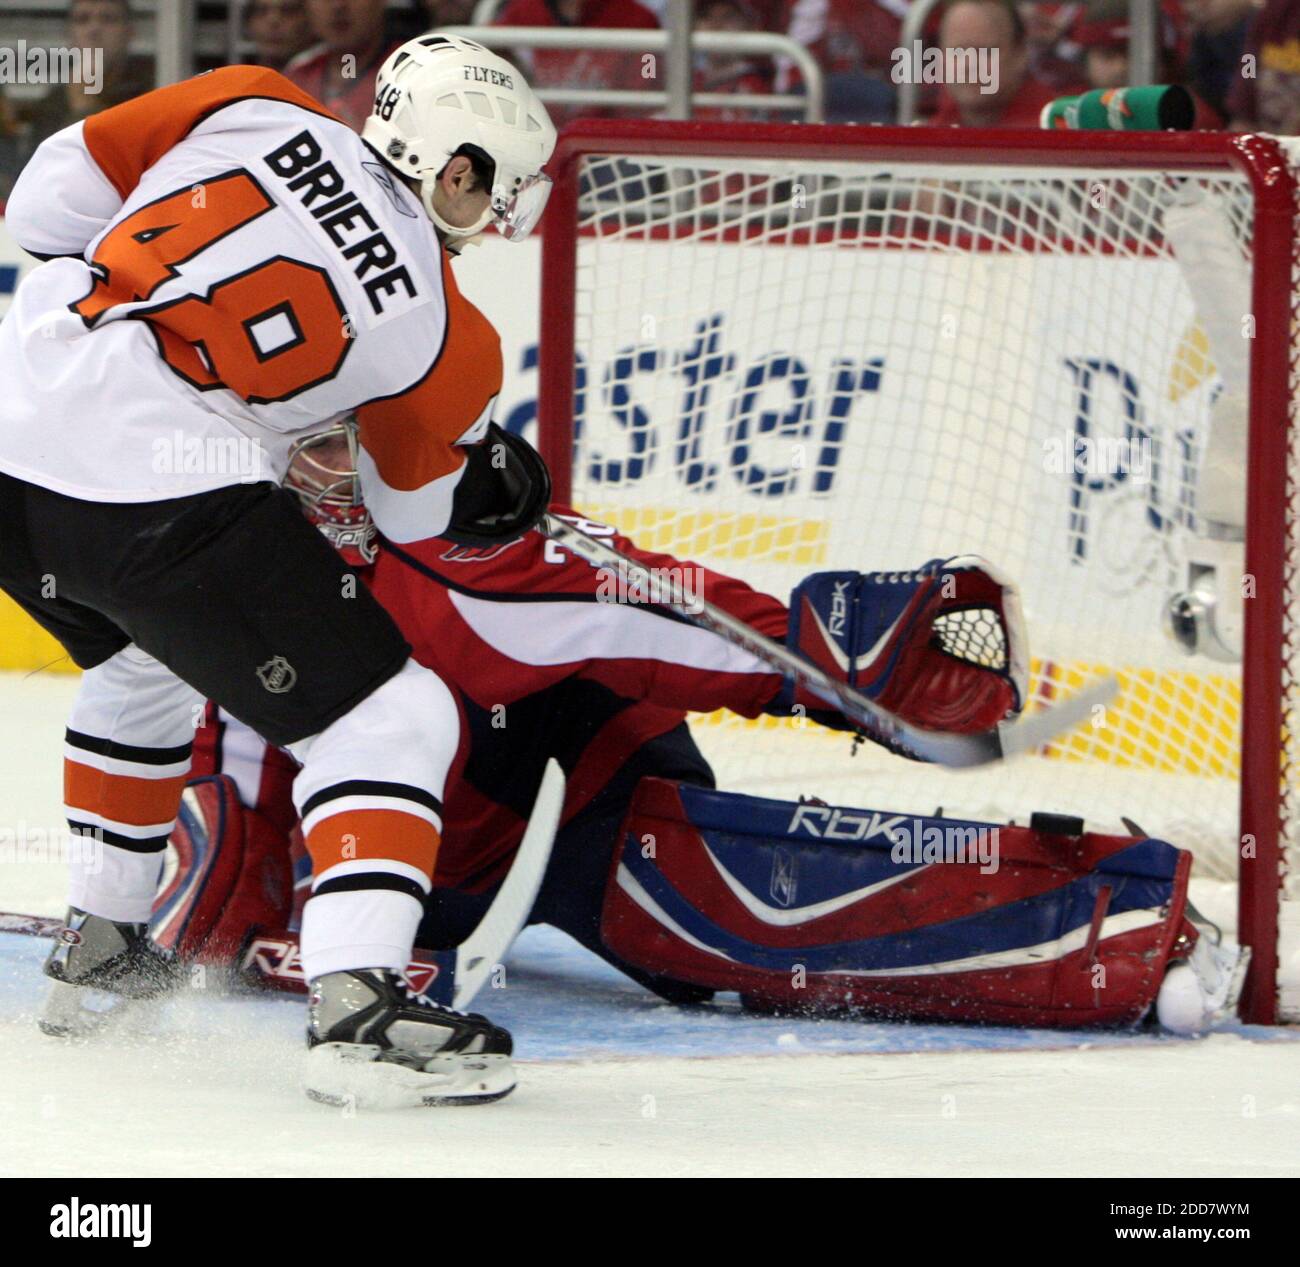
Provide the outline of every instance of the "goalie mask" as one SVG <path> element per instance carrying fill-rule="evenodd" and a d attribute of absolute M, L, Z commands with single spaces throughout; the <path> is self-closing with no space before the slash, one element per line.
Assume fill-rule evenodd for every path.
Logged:
<path fill-rule="evenodd" d="M 362 135 L 397 173 L 418 181 L 425 211 L 453 248 L 479 235 L 492 223 L 507 240 L 517 241 L 527 236 L 540 217 L 549 196 L 551 181 L 542 171 L 554 148 L 557 133 L 543 105 L 514 65 L 471 40 L 431 32 L 403 44 L 390 55 L 377 74 L 374 110 L 364 124 Z M 439 173 L 456 154 L 465 154 L 492 167 L 490 204 L 477 224 L 467 227 L 452 226 L 433 207 Z"/>
<path fill-rule="evenodd" d="M 288 469 L 284 483 L 298 498 L 307 517 L 351 566 L 359 567 L 371 565 L 377 556 L 377 530 L 363 501 L 358 472 L 358 444 L 355 424 L 344 422 L 298 441 L 290 449 Z"/>

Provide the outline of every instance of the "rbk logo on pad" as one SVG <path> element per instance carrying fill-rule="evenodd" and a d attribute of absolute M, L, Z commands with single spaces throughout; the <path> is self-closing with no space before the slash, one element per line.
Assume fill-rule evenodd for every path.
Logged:
<path fill-rule="evenodd" d="M 846 581 L 842 581 L 835 584 L 832 595 L 832 605 L 829 626 L 829 631 L 834 638 L 843 639 L 847 633 L 848 603 L 846 592 L 850 583 Z"/>

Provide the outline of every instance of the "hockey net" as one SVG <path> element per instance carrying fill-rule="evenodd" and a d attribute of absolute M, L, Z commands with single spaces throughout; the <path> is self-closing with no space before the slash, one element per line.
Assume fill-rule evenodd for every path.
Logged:
<path fill-rule="evenodd" d="M 1298 143 L 1252 138 L 625 123 L 581 123 L 561 138 L 544 245 L 540 431 L 559 495 L 653 547 L 728 570 L 784 600 L 802 575 L 818 569 L 907 570 L 937 555 L 984 554 L 1021 585 L 1032 647 L 1031 708 L 1105 670 L 1118 675 L 1123 693 L 1098 722 L 1015 764 L 961 773 L 916 765 L 794 720 L 697 718 L 694 729 L 723 786 L 770 795 L 809 795 L 876 808 L 1022 820 L 1035 809 L 1080 814 L 1094 829 L 1123 831 L 1122 818 L 1196 853 L 1198 878 L 1234 885 L 1240 934 L 1255 950 L 1244 1013 L 1254 1020 L 1300 1019 L 1300 381 Z M 1229 327 L 1248 343 L 1250 454 L 1245 655 L 1241 663 L 1185 654 L 1163 632 L 1166 603 L 1186 582 L 1187 553 L 1197 534 L 1196 480 L 1214 400 L 1225 385 L 1213 352 Z M 1173 219 L 1205 230 L 1170 242 Z"/>

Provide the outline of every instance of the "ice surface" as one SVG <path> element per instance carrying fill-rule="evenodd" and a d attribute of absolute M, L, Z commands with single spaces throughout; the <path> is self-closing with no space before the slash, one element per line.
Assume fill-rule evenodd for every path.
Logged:
<path fill-rule="evenodd" d="M 354 1116 L 307 1102 L 297 1088 L 303 1007 L 299 999 L 229 995 L 210 983 L 141 1017 L 141 1033 L 70 1045 L 46 1038 L 35 1029 L 43 942 L 0 935 L 0 1175 L 884 1174 L 1300 1175 L 1300 1043 L 1296 1032 L 1232 1027 L 1201 1040 L 944 1026 L 798 1022 L 743 1016 L 732 999 L 703 1010 L 662 1005 L 551 929 L 531 929 L 521 938 L 507 965 L 505 989 L 485 991 L 474 1004 L 514 1030 L 520 1063 L 521 1088 L 499 1105 Z M 0 827 L 59 828 L 61 726 L 74 684 L 59 677 L 0 677 Z M 62 904 L 63 870 L 57 863 L 0 861 L 0 909 L 57 914 Z"/>

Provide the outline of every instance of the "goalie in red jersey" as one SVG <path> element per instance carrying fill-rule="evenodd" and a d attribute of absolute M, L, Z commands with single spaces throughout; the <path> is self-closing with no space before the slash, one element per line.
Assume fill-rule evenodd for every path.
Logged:
<path fill-rule="evenodd" d="M 572 556 L 536 529 L 515 540 L 469 547 L 440 538 L 399 545 L 378 539 L 358 494 L 351 431 L 343 426 L 300 444 L 288 477 L 306 510 L 412 642 L 414 658 L 451 684 L 461 716 L 461 743 L 446 784 L 444 842 L 417 942 L 433 950 L 461 944 L 485 914 L 514 859 L 547 758 L 557 758 L 568 778 L 559 832 L 530 922 L 550 923 L 670 1002 L 701 1002 L 717 991 L 738 991 L 749 1008 L 1052 1025 L 1135 1023 L 1154 1011 L 1176 1028 L 1199 1027 L 1229 1007 L 1241 972 L 1233 948 L 1213 946 L 1186 915 L 1190 854 L 1157 840 L 1087 834 L 1079 822 L 1048 815 L 1023 828 L 764 799 L 716 791 L 712 772 L 690 733 L 686 713 L 725 709 L 745 717 L 802 713 L 840 730 L 852 726 L 817 701 L 804 700 L 764 662 Z M 982 730 L 1023 705 L 1027 654 L 1015 590 L 975 559 L 956 559 L 903 574 L 814 573 L 796 588 L 790 607 L 732 577 L 649 551 L 563 507 L 552 507 L 650 569 L 688 579 L 685 587 L 842 677 L 911 722 L 951 730 Z M 224 880 L 190 886 L 178 875 L 163 904 L 182 953 L 221 962 L 239 953 L 255 927 L 291 926 L 311 876 L 300 866 L 296 904 L 290 901 L 289 857 L 298 826 L 289 793 L 296 763 L 213 706 L 196 740 L 194 775 L 208 776 L 209 836 L 223 795 L 240 864 L 223 867 Z"/>

